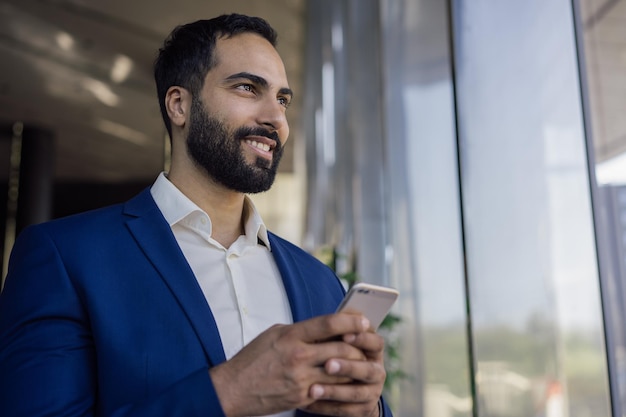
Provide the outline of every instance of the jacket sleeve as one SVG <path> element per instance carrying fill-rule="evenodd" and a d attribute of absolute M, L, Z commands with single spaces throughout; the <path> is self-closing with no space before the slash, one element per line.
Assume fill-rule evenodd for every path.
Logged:
<path fill-rule="evenodd" d="M 0 416 L 36 416 L 40 415 L 87 416 L 102 415 L 101 408 L 106 399 L 99 399 L 96 350 L 89 322 L 88 310 L 79 288 L 75 287 L 52 239 L 38 228 L 30 228 L 23 231 L 14 248 L 5 287 L 0 295 Z M 137 398 L 136 403 L 122 405 L 112 414 L 116 416 L 224 416 L 206 367 L 194 371 L 156 395 Z"/>

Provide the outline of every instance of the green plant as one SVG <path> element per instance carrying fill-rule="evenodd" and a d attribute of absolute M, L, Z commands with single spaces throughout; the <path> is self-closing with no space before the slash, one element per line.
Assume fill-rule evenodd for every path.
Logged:
<path fill-rule="evenodd" d="M 409 377 L 400 367 L 399 342 L 393 330 L 403 322 L 401 317 L 391 312 L 384 319 L 379 328 L 379 332 L 385 339 L 385 367 L 387 374 L 384 388 L 387 393 L 394 384 Z M 333 248 L 326 248 L 319 252 L 318 257 L 330 267 L 344 283 L 348 289 L 358 282 L 359 278 L 354 266 L 343 272 L 338 271 L 337 262 L 341 259 L 345 259 Z"/>

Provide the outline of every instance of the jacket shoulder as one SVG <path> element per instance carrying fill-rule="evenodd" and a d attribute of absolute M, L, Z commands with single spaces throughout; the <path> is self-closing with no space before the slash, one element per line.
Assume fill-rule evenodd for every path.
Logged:
<path fill-rule="evenodd" d="M 138 209 L 142 207 L 144 211 L 154 208 L 158 209 L 151 196 L 148 188 L 127 202 L 121 203 L 66 216 L 26 227 L 21 234 L 42 233 L 58 236 L 87 234 L 91 235 L 105 233 L 115 228 L 116 225 L 121 225 L 130 218 L 138 216 L 142 211 Z"/>
<path fill-rule="evenodd" d="M 334 271 L 327 265 L 307 251 L 273 233 L 269 232 L 268 233 L 272 247 L 272 250 L 276 249 L 284 253 L 288 253 L 299 265 L 305 264 L 316 269 L 319 268 L 334 275 Z"/>

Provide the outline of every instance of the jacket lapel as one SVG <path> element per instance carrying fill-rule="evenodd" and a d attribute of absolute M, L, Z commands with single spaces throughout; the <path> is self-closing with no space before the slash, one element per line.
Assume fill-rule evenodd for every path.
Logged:
<path fill-rule="evenodd" d="M 278 239 L 272 234 L 268 232 L 271 248 L 271 250 L 281 275 L 289 301 L 294 322 L 301 321 L 313 317 L 313 309 L 310 292 L 305 275 L 297 263 L 293 258 L 288 248 Z"/>
<path fill-rule="evenodd" d="M 305 320 L 313 317 L 314 310 L 311 298 L 311 293 L 305 278 L 306 274 L 300 267 L 292 255 L 290 249 L 271 233 L 268 233 L 271 246 L 271 250 L 283 280 L 283 281 L 291 307 L 294 322 Z M 295 413 L 295 417 L 321 417 L 316 414 L 312 414 L 298 409 Z"/>
<path fill-rule="evenodd" d="M 132 216 L 127 222 L 127 226 L 137 243 L 158 272 L 169 288 L 188 318 L 202 344 L 210 365 L 214 366 L 225 361 L 225 356 L 216 323 L 200 287 L 193 273 L 175 239 L 170 227 L 163 217 L 151 195 L 148 188 L 136 197 L 125 204 L 125 214 Z"/>

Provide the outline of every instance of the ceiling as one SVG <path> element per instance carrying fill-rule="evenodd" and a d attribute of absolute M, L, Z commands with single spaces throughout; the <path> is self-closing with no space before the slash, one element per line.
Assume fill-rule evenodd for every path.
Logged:
<path fill-rule="evenodd" d="M 144 0 L 124 1 L 120 0 L 0 0 L 0 181 L 7 180 L 10 150 L 9 127 L 17 121 L 52 131 L 56 139 L 55 181 L 116 183 L 123 182 L 149 182 L 163 168 L 165 135 L 152 78 L 152 61 L 164 38 L 178 24 L 231 12 L 237 12 L 265 17 L 279 32 L 278 49 L 285 62 L 291 86 L 296 93 L 289 115 L 291 127 L 291 144 L 287 148 L 280 170 L 290 172 L 293 168 L 293 142 L 299 141 L 303 73 L 306 0 L 220 0 L 216 1 L 182 0 L 171 2 Z M 626 12 L 626 0 L 580 0 L 587 62 L 587 73 L 593 110 L 591 114 L 597 160 L 602 161 L 626 151 L 626 118 L 622 117 L 626 87 L 622 75 L 626 69 L 626 33 L 623 29 Z M 113 68 L 123 68 L 126 63 L 128 74 L 112 74 Z M 420 16 L 419 12 L 407 4 L 407 16 Z M 423 22 L 420 26 L 430 34 L 435 30 Z M 422 49 L 414 57 L 424 59 Z"/>
<path fill-rule="evenodd" d="M 56 142 L 55 163 L 55 180 L 71 182 L 125 182 L 152 181 L 163 166 L 166 134 L 161 118 L 152 76 L 152 63 L 164 39 L 176 25 L 225 13 L 236 12 L 265 17 L 279 33 L 278 49 L 285 63 L 291 87 L 296 93 L 289 115 L 293 141 L 299 130 L 300 121 L 296 117 L 300 112 L 304 40 L 305 0 L 240 0 L 216 1 L 182 0 L 167 2 L 147 0 L 10 0 L 0 2 L 0 124 L 3 128 L 0 143 L 0 179 L 7 180 L 9 168 L 10 128 L 16 121 L 46 129 L 54 133 Z M 293 146 L 287 146 L 281 170 L 290 171 L 293 165 Z"/>

